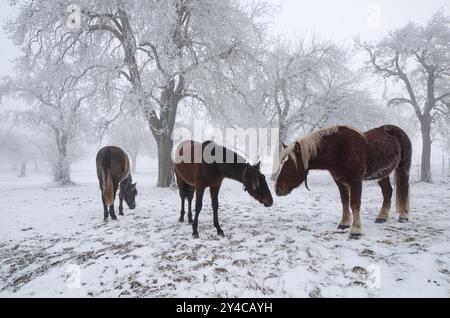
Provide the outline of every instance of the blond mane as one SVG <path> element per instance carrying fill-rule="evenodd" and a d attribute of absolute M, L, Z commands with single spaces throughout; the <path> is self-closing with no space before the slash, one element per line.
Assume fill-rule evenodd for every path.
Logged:
<path fill-rule="evenodd" d="M 358 130 L 352 127 L 346 126 L 331 126 L 333 127 L 324 128 L 313 132 L 295 141 L 301 145 L 301 152 L 303 165 L 305 170 L 307 170 L 309 165 L 309 161 L 317 156 L 317 154 L 321 147 L 323 138 L 327 136 L 336 134 L 339 132 L 339 128 L 345 127 L 354 131 L 364 137 L 364 134 Z M 282 151 L 280 162 L 284 162 L 285 158 L 288 156 L 292 159 L 297 167 L 297 159 L 295 155 L 295 142 Z"/>

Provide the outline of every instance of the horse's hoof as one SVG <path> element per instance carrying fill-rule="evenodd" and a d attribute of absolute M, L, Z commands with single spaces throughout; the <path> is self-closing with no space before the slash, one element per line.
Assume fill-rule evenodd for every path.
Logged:
<path fill-rule="evenodd" d="M 409 219 L 404 217 L 400 217 L 398 221 L 398 222 L 402 223 L 406 223 L 409 222 Z"/>
<path fill-rule="evenodd" d="M 115 221 L 117 220 L 117 216 L 113 215 L 112 217 L 111 215 L 111 219 Z"/>
<path fill-rule="evenodd" d="M 193 224 L 193 220 L 189 220 L 188 222 L 189 224 Z"/>
<path fill-rule="evenodd" d="M 386 223 L 387 220 L 382 218 L 377 218 L 375 221 L 375 223 L 381 224 L 382 223 Z"/>
<path fill-rule="evenodd" d="M 224 230 L 218 230 L 217 233 L 219 236 L 224 237 L 225 237 L 225 235 L 223 231 Z"/>
<path fill-rule="evenodd" d="M 184 218 L 181 218 L 180 216 L 179 221 L 181 223 L 185 222 L 184 221 Z"/>
<path fill-rule="evenodd" d="M 122 213 L 119 213 L 119 216 L 124 216 L 124 213 L 120 212 Z"/>
<path fill-rule="evenodd" d="M 350 225 L 340 224 L 339 224 L 337 229 L 342 230 L 344 230 L 350 228 Z"/>
<path fill-rule="evenodd" d="M 109 220 L 109 218 L 107 217 L 103 219 L 103 222 L 108 222 Z"/>
<path fill-rule="evenodd" d="M 361 238 L 361 233 L 350 233 L 350 239 L 354 239 L 356 240 Z"/>
<path fill-rule="evenodd" d="M 198 239 L 199 238 L 199 234 L 197 233 L 195 233 L 192 235 L 194 239 Z"/>

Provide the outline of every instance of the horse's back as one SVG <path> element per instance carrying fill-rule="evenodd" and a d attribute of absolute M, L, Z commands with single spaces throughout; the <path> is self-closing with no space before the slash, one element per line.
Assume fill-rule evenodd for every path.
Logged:
<path fill-rule="evenodd" d="M 370 130 L 364 133 L 367 141 L 367 170 L 365 178 L 367 180 L 381 179 L 386 177 L 399 166 L 402 156 L 402 140 L 400 136 L 406 137 L 409 140 L 405 132 L 396 126 L 390 125 L 384 125 Z"/>
<path fill-rule="evenodd" d="M 217 167 L 213 164 L 208 164 L 203 156 L 204 149 L 214 141 L 206 141 L 202 143 L 191 140 L 185 140 L 179 144 L 174 155 L 175 159 L 175 173 L 177 177 L 182 179 L 185 182 L 191 185 L 195 185 L 200 180 L 208 185 L 212 184 L 221 183 L 222 177 L 218 175 Z M 213 147 L 219 147 L 216 143 Z"/>
<path fill-rule="evenodd" d="M 121 148 L 114 146 L 106 146 L 99 150 L 96 157 L 97 174 L 100 181 L 102 174 L 106 169 L 110 174 L 114 182 L 114 183 L 118 184 L 126 178 L 130 172 L 130 165 L 129 160 L 127 155 Z"/>

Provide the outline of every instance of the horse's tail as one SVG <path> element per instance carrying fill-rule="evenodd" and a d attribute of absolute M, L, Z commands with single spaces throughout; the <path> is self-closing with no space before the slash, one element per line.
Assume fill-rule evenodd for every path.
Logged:
<path fill-rule="evenodd" d="M 107 206 L 112 206 L 114 203 L 114 187 L 112 177 L 110 172 L 111 162 L 111 152 L 110 148 L 107 148 L 104 155 L 102 159 L 102 192 L 106 207 Z"/>
<path fill-rule="evenodd" d="M 410 139 L 404 131 L 398 127 L 394 126 L 386 126 L 385 131 L 391 135 L 397 138 L 400 144 L 401 148 L 401 157 L 399 165 L 395 171 L 396 183 L 396 203 L 397 211 L 400 215 L 400 218 L 407 219 L 409 210 L 409 174 L 411 166 L 412 152 L 412 147 Z"/>

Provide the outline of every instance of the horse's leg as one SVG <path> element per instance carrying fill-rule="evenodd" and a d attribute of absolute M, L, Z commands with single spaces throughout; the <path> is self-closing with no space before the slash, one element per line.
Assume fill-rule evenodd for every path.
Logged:
<path fill-rule="evenodd" d="M 193 223 L 192 214 L 192 202 L 195 190 L 194 187 L 190 186 L 188 186 L 188 191 L 187 195 L 188 201 L 188 218 L 189 224 L 191 224 Z"/>
<path fill-rule="evenodd" d="M 107 221 L 109 216 L 108 213 L 108 207 L 106 206 L 105 199 L 103 193 L 103 186 L 102 181 L 99 181 L 99 186 L 101 193 L 102 202 L 104 210 L 104 221 Z"/>
<path fill-rule="evenodd" d="M 179 222 L 184 222 L 185 208 L 185 199 L 186 195 L 185 190 L 185 184 L 183 183 L 179 183 L 179 193 L 181 200 L 181 206 Z"/>
<path fill-rule="evenodd" d="M 117 220 L 117 215 L 116 217 L 114 205 L 113 203 L 109 208 L 109 215 L 110 215 L 112 220 Z"/>
<path fill-rule="evenodd" d="M 195 217 L 193 223 L 193 238 L 199 238 L 199 235 L 197 230 L 198 224 L 198 219 L 200 212 L 202 208 L 202 202 L 203 196 L 205 189 L 205 187 L 199 187 L 197 186 L 195 190 L 196 195 L 195 210 Z"/>
<path fill-rule="evenodd" d="M 104 221 L 107 221 L 109 216 L 108 211 L 108 207 L 106 205 L 105 200 L 102 192 L 102 200 L 104 211 Z"/>
<path fill-rule="evenodd" d="M 358 180 L 350 183 L 350 199 L 353 216 L 353 221 L 350 233 L 350 238 L 355 239 L 360 239 L 362 231 L 361 227 L 360 212 L 361 203 L 362 187 L 362 180 Z"/>
<path fill-rule="evenodd" d="M 114 202 L 116 197 L 117 187 L 115 184 L 114 189 L 113 196 L 113 200 L 114 200 L 112 205 L 110 207 L 109 212 L 110 217 L 111 215 L 112 220 L 117 220 L 117 217 L 115 213 L 114 206 Z"/>
<path fill-rule="evenodd" d="M 121 191 L 119 194 L 119 215 L 122 216 L 124 215 L 123 211 L 123 207 L 124 193 L 123 195 Z"/>
<path fill-rule="evenodd" d="M 184 222 L 185 208 L 185 204 L 186 190 L 187 184 L 175 171 L 177 185 L 179 190 L 179 193 L 181 201 L 181 205 L 179 222 Z"/>
<path fill-rule="evenodd" d="M 378 183 L 382 191 L 383 197 L 383 203 L 380 212 L 375 221 L 375 223 L 385 223 L 389 217 L 389 213 L 391 205 L 391 201 L 393 190 L 393 189 L 390 182 L 389 176 L 385 178 L 378 181 Z"/>
<path fill-rule="evenodd" d="M 219 205 L 218 200 L 218 196 L 220 188 L 220 184 L 219 186 L 213 187 L 210 188 L 210 193 L 212 202 L 213 214 L 213 223 L 217 230 L 217 234 L 223 237 L 225 236 L 224 233 L 219 224 L 218 215 L 218 207 Z"/>
<path fill-rule="evenodd" d="M 395 172 L 396 176 L 396 204 L 397 212 L 399 213 L 399 217 L 398 221 L 402 223 L 408 222 L 409 218 L 409 169 L 407 169 L 402 165 L 397 168 Z"/>
<path fill-rule="evenodd" d="M 339 225 L 338 224 L 338 229 L 346 229 L 350 228 L 351 224 L 350 205 L 350 197 L 349 188 L 346 184 L 336 181 L 336 183 L 339 189 L 342 205 L 343 212 L 342 213 L 342 218 Z"/>

